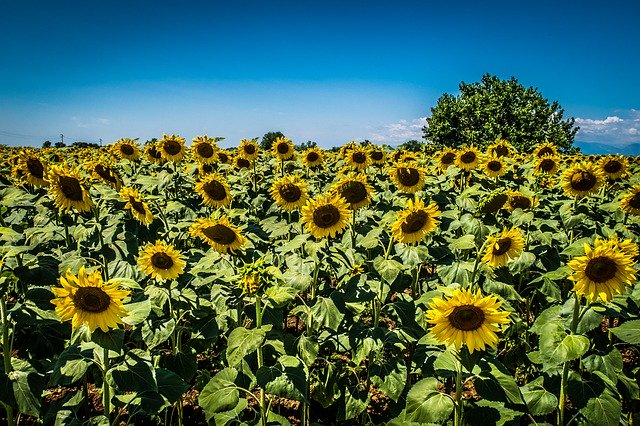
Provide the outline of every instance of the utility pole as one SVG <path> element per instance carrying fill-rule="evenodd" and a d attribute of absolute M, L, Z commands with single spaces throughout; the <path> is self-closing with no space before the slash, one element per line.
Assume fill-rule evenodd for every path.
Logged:
<path fill-rule="evenodd" d="M 102 137 L 101 139 L 100 137 L 99 142 L 100 147 L 102 147 Z"/>
<path fill-rule="evenodd" d="M 60 134 L 61 139 L 61 143 L 64 144 L 64 135 L 62 134 Z"/>

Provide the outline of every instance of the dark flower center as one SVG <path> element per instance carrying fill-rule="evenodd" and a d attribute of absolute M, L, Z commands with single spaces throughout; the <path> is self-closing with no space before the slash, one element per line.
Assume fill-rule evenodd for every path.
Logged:
<path fill-rule="evenodd" d="M 338 223 L 341 217 L 340 212 L 335 206 L 331 205 L 324 205 L 315 209 L 313 213 L 313 218 L 314 224 L 320 228 L 328 228 Z"/>
<path fill-rule="evenodd" d="M 226 199 L 227 193 L 225 187 L 219 181 L 213 180 L 204 185 L 203 188 L 207 195 L 216 201 L 220 201 Z"/>
<path fill-rule="evenodd" d="M 238 158 L 237 161 L 237 166 L 240 168 L 249 168 L 251 164 L 249 160 L 242 158 Z"/>
<path fill-rule="evenodd" d="M 520 208 L 524 210 L 525 210 L 531 207 L 531 201 L 528 197 L 524 196 L 520 196 L 519 195 L 511 197 L 511 203 L 510 201 L 511 207 L 515 209 Z"/>
<path fill-rule="evenodd" d="M 544 147 L 537 153 L 538 157 L 542 157 L 546 155 L 552 155 L 554 154 L 554 150 L 550 147 Z"/>
<path fill-rule="evenodd" d="M 596 177 L 588 171 L 581 170 L 574 173 L 571 178 L 571 187 L 576 190 L 581 191 L 587 191 L 592 189 L 596 185 L 597 181 Z"/>
<path fill-rule="evenodd" d="M 168 140 L 164 142 L 163 147 L 166 153 L 173 156 L 173 155 L 177 155 L 182 149 L 182 145 L 176 141 L 172 140 Z"/>
<path fill-rule="evenodd" d="M 152 158 L 157 159 L 161 159 L 162 157 L 161 153 L 157 148 L 156 146 L 151 146 L 150 150 L 149 148 L 149 153 Z"/>
<path fill-rule="evenodd" d="M 465 164 L 469 164 L 473 163 L 476 159 L 477 157 L 474 151 L 468 151 L 461 155 L 461 162 Z"/>
<path fill-rule="evenodd" d="M 73 302 L 76 307 L 84 311 L 94 313 L 100 313 L 105 311 L 110 307 L 111 300 L 108 294 L 100 288 L 96 287 L 80 287 L 73 296 Z"/>
<path fill-rule="evenodd" d="M 501 145 L 499 145 L 494 148 L 493 153 L 494 153 L 499 157 L 501 157 L 508 156 L 509 152 L 509 148 L 507 146 Z"/>
<path fill-rule="evenodd" d="M 636 209 L 640 209 L 640 192 L 638 192 L 630 199 L 629 204 L 632 208 Z"/>
<path fill-rule="evenodd" d="M 278 153 L 282 154 L 286 154 L 289 152 L 289 148 L 290 148 L 288 144 L 284 142 L 282 142 L 277 145 L 277 149 Z"/>
<path fill-rule="evenodd" d="M 123 154 L 128 156 L 133 155 L 135 151 L 133 147 L 131 145 L 127 144 L 123 144 L 120 149 Z"/>
<path fill-rule="evenodd" d="M 213 241 L 223 246 L 227 246 L 233 243 L 237 238 L 236 234 L 233 230 L 226 226 L 221 224 L 217 224 L 203 230 L 204 235 Z"/>
<path fill-rule="evenodd" d="M 448 165 L 452 164 L 455 160 L 455 153 L 452 152 L 448 152 L 443 155 L 442 156 L 440 160 L 443 165 Z"/>
<path fill-rule="evenodd" d="M 65 176 L 59 176 L 59 186 L 61 190 L 66 198 L 75 201 L 83 201 L 83 195 L 82 188 L 79 181 L 75 177 Z"/>
<path fill-rule="evenodd" d="M 229 159 L 228 155 L 227 154 L 223 152 L 219 152 L 218 155 L 218 159 L 220 163 L 227 163 Z"/>
<path fill-rule="evenodd" d="M 312 151 L 307 154 L 307 158 L 306 156 L 308 162 L 314 162 L 318 160 L 319 158 L 319 157 L 318 153 Z"/>
<path fill-rule="evenodd" d="M 539 167 L 542 171 L 547 173 L 553 170 L 553 169 L 556 165 L 556 162 L 552 159 L 543 159 L 541 162 Z"/>
<path fill-rule="evenodd" d="M 385 154 L 381 151 L 372 151 L 370 155 L 373 160 L 375 161 L 379 161 L 383 159 L 384 155 Z"/>
<path fill-rule="evenodd" d="M 203 164 L 202 167 L 202 172 L 206 174 L 207 173 L 209 173 L 213 172 L 213 166 L 210 164 Z"/>
<path fill-rule="evenodd" d="M 110 168 L 101 164 L 97 164 L 94 169 L 95 173 L 97 174 L 104 180 L 111 183 L 116 183 L 117 181 L 116 177 L 115 177 Z"/>
<path fill-rule="evenodd" d="M 34 158 L 29 158 L 26 162 L 27 167 L 31 175 L 41 179 L 44 177 L 44 168 L 42 164 L 38 159 Z"/>
<path fill-rule="evenodd" d="M 448 318 L 450 324 L 458 330 L 467 331 L 472 331 L 478 329 L 483 325 L 485 318 L 484 312 L 480 307 L 472 305 L 462 305 L 454 308 L 454 309 Z"/>
<path fill-rule="evenodd" d="M 429 216 L 425 211 L 417 211 L 409 214 L 402 224 L 401 227 L 402 232 L 406 234 L 411 234 L 422 230 L 427 223 Z"/>
<path fill-rule="evenodd" d="M 352 158 L 353 162 L 357 163 L 358 164 L 362 164 L 366 163 L 367 158 L 366 153 L 364 153 L 359 151 L 354 153 L 353 152 Z"/>
<path fill-rule="evenodd" d="M 196 151 L 200 157 L 208 159 L 212 157 L 214 154 L 214 150 L 213 148 L 210 144 L 206 143 L 199 143 L 197 147 Z"/>
<path fill-rule="evenodd" d="M 142 201 L 132 196 L 129 197 L 129 202 L 132 208 L 136 211 L 141 214 L 146 215 L 146 210 L 144 205 Z"/>
<path fill-rule="evenodd" d="M 171 268 L 174 264 L 173 259 L 167 254 L 163 252 L 158 252 L 153 254 L 151 258 L 151 262 L 153 266 L 160 269 L 167 270 Z"/>
<path fill-rule="evenodd" d="M 340 193 L 343 198 L 350 204 L 356 204 L 361 202 L 366 199 L 368 194 L 365 186 L 362 182 L 354 181 L 347 181 L 340 189 Z"/>
<path fill-rule="evenodd" d="M 508 252 L 512 245 L 512 239 L 509 237 L 505 237 L 497 240 L 494 245 L 492 251 L 493 255 L 498 256 L 502 255 Z"/>
<path fill-rule="evenodd" d="M 604 169 L 607 173 L 614 174 L 620 172 L 622 169 L 622 164 L 617 160 L 610 160 L 604 165 Z"/>
<path fill-rule="evenodd" d="M 397 176 L 398 180 L 401 184 L 405 186 L 410 187 L 414 186 L 418 184 L 420 180 L 420 175 L 417 169 L 413 168 L 400 168 L 397 172 Z"/>
<path fill-rule="evenodd" d="M 505 193 L 499 193 L 491 196 L 491 198 L 486 201 L 481 207 L 481 212 L 486 213 L 494 213 L 500 210 L 508 200 L 508 195 Z"/>
<path fill-rule="evenodd" d="M 496 161 L 495 160 L 488 162 L 487 166 L 489 170 L 496 172 L 500 171 L 502 168 L 502 164 L 500 161 Z"/>
<path fill-rule="evenodd" d="M 245 144 L 243 148 L 244 152 L 249 155 L 253 155 L 256 151 L 256 146 L 253 144 Z"/>
<path fill-rule="evenodd" d="M 278 190 L 279 194 L 285 201 L 290 203 L 297 202 L 300 198 L 302 194 L 300 188 L 294 184 L 289 183 L 281 186 Z"/>
<path fill-rule="evenodd" d="M 617 270 L 617 265 L 615 261 L 605 256 L 601 256 L 590 259 L 585 269 L 585 275 L 591 280 L 597 283 L 603 283 L 615 277 Z"/>

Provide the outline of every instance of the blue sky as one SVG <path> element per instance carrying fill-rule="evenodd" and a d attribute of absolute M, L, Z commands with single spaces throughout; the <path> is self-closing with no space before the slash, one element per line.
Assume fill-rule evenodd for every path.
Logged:
<path fill-rule="evenodd" d="M 146 2 L 124 1 L 2 1 L 0 13 L 0 143 L 11 145 L 40 144 L 44 139 L 58 140 L 61 132 L 69 143 L 76 140 L 112 142 L 121 137 L 148 139 L 175 132 L 189 139 L 202 134 L 226 137 L 223 146 L 236 146 L 240 139 L 262 136 L 265 132 L 279 130 L 297 142 L 313 140 L 326 147 L 363 139 L 394 144 L 421 137 L 421 126 L 442 93 L 456 93 L 460 81 L 477 82 L 486 71 L 504 78 L 515 76 L 524 85 L 537 87 L 546 98 L 559 101 L 567 116 L 575 117 L 582 128 L 577 140 L 622 144 L 640 142 L 639 26 L 640 1 L 579 2 L 536 1 L 522 2 L 330 1 L 166 1 Z"/>

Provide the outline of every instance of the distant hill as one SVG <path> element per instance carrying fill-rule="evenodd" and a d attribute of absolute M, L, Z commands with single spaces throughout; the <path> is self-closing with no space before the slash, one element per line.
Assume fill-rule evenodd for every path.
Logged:
<path fill-rule="evenodd" d="M 636 143 L 627 145 L 612 145 L 600 143 L 577 141 L 573 144 L 579 148 L 580 148 L 581 152 L 586 155 L 595 154 L 610 154 L 633 155 L 633 156 L 640 155 L 640 143 Z"/>

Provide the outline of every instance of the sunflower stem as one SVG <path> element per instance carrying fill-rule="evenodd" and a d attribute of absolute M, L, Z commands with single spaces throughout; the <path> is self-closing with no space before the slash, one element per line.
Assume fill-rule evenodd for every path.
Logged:
<path fill-rule="evenodd" d="M 2 322 L 2 346 L 4 366 L 4 374 L 7 375 L 12 371 L 11 356 L 11 346 L 9 338 L 9 333 L 10 323 L 8 320 L 6 303 L 4 294 L 0 298 L 0 315 Z M 5 407 L 6 413 L 7 423 L 9 426 L 13 426 L 14 422 L 14 416 L 13 407 L 3 403 Z"/>
<path fill-rule="evenodd" d="M 314 268 L 314 272 L 311 290 L 311 300 L 314 300 L 316 296 L 316 292 L 318 279 L 319 271 L 319 264 L 318 260 L 316 260 Z"/>
<path fill-rule="evenodd" d="M 461 360 L 457 360 L 456 363 L 455 393 L 455 401 L 454 422 L 454 426 L 461 426 L 463 423 L 463 417 L 462 394 L 462 364 Z M 460 355 L 458 353 L 458 358 Z"/>
<path fill-rule="evenodd" d="M 111 404 L 110 390 L 109 385 L 107 381 L 107 373 L 109 369 L 109 350 L 106 348 L 104 348 L 104 359 L 103 382 L 103 395 L 104 415 L 108 418 L 110 417 L 111 407 L 110 402 Z"/>
<path fill-rule="evenodd" d="M 104 250 L 104 246 L 105 248 L 102 232 L 103 232 L 103 228 L 100 223 L 99 212 L 98 207 L 94 207 L 94 214 L 96 222 L 96 226 L 98 227 L 98 234 L 101 254 L 103 266 L 103 276 L 105 282 L 109 281 L 109 276 L 107 259 Z"/>
<path fill-rule="evenodd" d="M 390 254 L 391 250 L 393 246 L 393 240 L 394 242 L 393 236 L 390 236 L 390 239 L 387 247 L 385 251 L 385 254 L 384 259 L 387 260 Z"/>
<path fill-rule="evenodd" d="M 558 418 L 557 425 L 562 426 L 565 424 L 565 415 L 566 393 L 569 371 L 570 362 L 566 361 L 563 366 L 559 399 L 558 414 Z M 570 333 L 573 335 L 576 331 L 580 316 L 580 296 L 575 292 L 575 301 L 572 322 L 570 328 Z"/>
<path fill-rule="evenodd" d="M 356 237 L 356 211 L 354 208 L 352 211 L 352 225 L 351 229 L 352 243 L 352 248 L 355 249 Z"/>
<path fill-rule="evenodd" d="M 263 426 L 267 426 L 267 412 L 265 404 L 265 392 L 263 388 L 260 388 L 260 396 L 259 400 L 261 423 Z M 255 299 L 256 321 L 256 328 L 261 328 L 262 324 L 262 311 L 261 296 L 256 294 Z M 262 346 L 259 346 L 257 350 L 257 356 L 258 370 L 262 367 L 264 362 L 263 357 Z"/>

